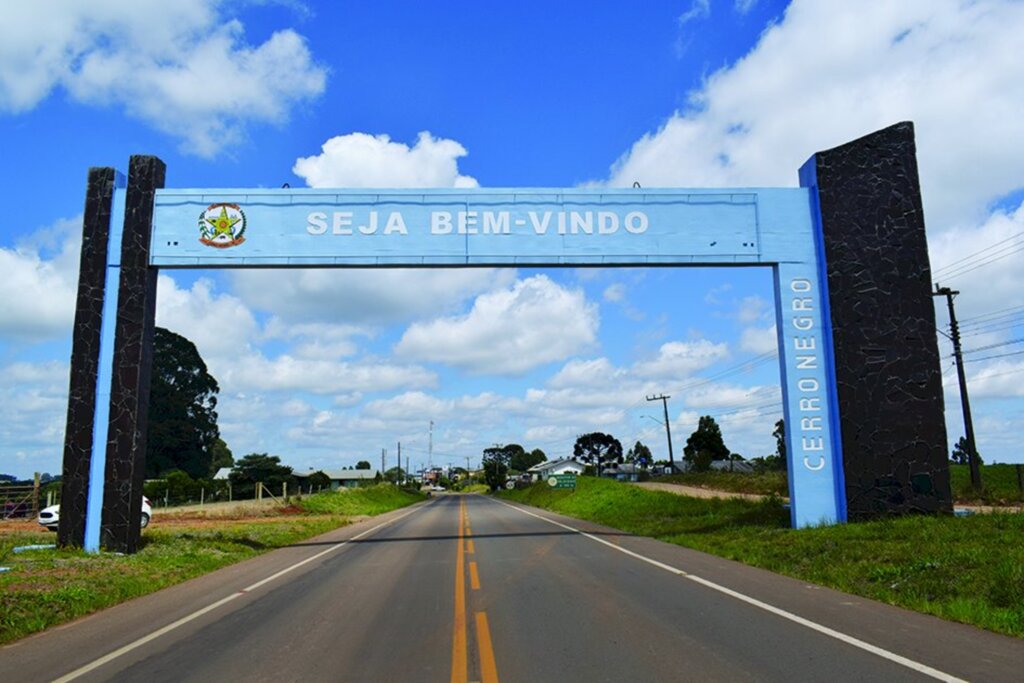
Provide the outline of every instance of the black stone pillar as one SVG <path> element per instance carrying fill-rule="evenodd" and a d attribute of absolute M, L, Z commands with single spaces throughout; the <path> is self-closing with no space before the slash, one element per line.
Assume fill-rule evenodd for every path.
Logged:
<path fill-rule="evenodd" d="M 132 554 L 138 549 L 145 464 L 146 435 L 155 313 L 157 269 L 149 267 L 149 262 L 155 190 L 164 186 L 165 164 L 154 156 L 132 156 L 129 168 L 114 348 L 114 360 L 101 535 L 101 544 L 108 549 Z"/>
<path fill-rule="evenodd" d="M 91 168 L 88 174 L 87 189 L 83 220 L 83 230 L 77 299 L 73 332 L 67 418 L 62 473 L 61 510 L 58 533 L 58 545 L 82 547 L 84 541 L 85 521 L 94 425 L 101 327 L 113 191 L 117 182 L 114 168 Z"/>
<path fill-rule="evenodd" d="M 836 148 L 816 154 L 801 171 L 801 184 L 816 190 L 820 211 L 822 244 L 827 274 L 848 514 L 850 521 L 911 512 L 952 511 L 943 397 L 924 218 L 918 178 L 913 123 L 903 122 Z"/>

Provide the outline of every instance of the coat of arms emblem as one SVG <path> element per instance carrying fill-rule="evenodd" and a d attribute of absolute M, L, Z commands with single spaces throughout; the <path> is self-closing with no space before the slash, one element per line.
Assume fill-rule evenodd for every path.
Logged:
<path fill-rule="evenodd" d="M 200 234 L 199 241 L 205 245 L 218 248 L 225 248 L 239 245 L 245 241 L 246 221 L 245 214 L 237 204 L 223 203 L 216 203 L 210 205 L 200 216 L 198 223 Z"/>

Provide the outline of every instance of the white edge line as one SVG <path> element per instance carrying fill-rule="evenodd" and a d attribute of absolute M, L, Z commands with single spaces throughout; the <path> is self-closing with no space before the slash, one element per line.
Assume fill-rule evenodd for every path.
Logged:
<path fill-rule="evenodd" d="M 522 508 L 499 500 L 494 501 L 554 525 L 573 532 L 673 574 L 683 577 L 704 586 L 850 645 L 928 676 L 947 683 L 968 683 L 967 681 L 871 644 L 867 642 L 835 630 L 698 576 L 619 546 L 593 535 Z"/>
<path fill-rule="evenodd" d="M 353 537 L 283 569 L 247 587 L 241 589 L 215 602 L 185 616 L 153 632 L 121 647 L 59 678 L 54 679 L 53 683 L 66 683 L 82 676 L 206 614 L 302 566 L 366 536 L 383 527 L 396 522 L 415 511 L 414 508 L 392 519 L 377 525 Z"/>

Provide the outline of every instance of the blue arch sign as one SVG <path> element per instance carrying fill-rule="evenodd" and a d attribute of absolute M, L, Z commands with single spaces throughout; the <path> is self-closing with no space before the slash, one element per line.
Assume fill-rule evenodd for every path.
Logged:
<path fill-rule="evenodd" d="M 814 156 L 800 172 L 802 187 L 739 189 L 491 189 L 453 190 L 163 189 L 163 164 L 153 157 L 133 157 L 127 185 L 113 171 L 91 183 L 86 208 L 100 228 L 83 247 L 83 278 L 101 282 L 101 306 L 80 291 L 78 317 L 72 368 L 72 397 L 77 373 L 86 375 L 81 391 L 94 393 L 92 403 L 71 401 L 65 450 L 65 498 L 85 509 L 82 543 L 91 550 L 102 544 L 131 551 L 139 533 L 130 513 L 144 462 L 145 420 L 156 272 L 160 269 L 221 268 L 583 266 L 764 266 L 773 270 L 793 527 L 830 524 L 880 513 L 949 508 L 948 470 L 944 480 L 945 430 L 921 451 L 921 435 L 914 429 L 873 441 L 862 436 L 898 423 L 907 406 L 885 406 L 882 424 L 865 424 L 854 405 L 903 380 L 932 404 L 913 406 L 931 430 L 941 423 L 941 393 L 928 371 L 939 369 L 933 325 L 917 346 L 885 332 L 894 323 L 883 318 L 846 330 L 858 322 L 834 310 L 852 304 L 884 316 L 885 299 L 894 295 L 916 301 L 910 321 L 932 310 L 927 277 L 923 281 L 927 311 L 921 310 L 920 275 L 929 273 L 922 224 L 904 225 L 910 212 L 893 200 L 900 188 L 879 189 L 879 167 L 854 158 L 851 169 L 833 167 L 851 151 L 840 148 Z M 911 124 L 901 124 L 873 135 L 895 137 L 887 153 L 905 162 L 894 182 L 909 183 L 920 215 L 916 171 Z M 889 244 L 914 261 L 909 278 L 867 258 Z M 78 521 L 62 514 L 61 543 L 77 542 Z M 905 371 L 891 363 L 887 371 L 870 361 L 878 352 L 903 356 Z M 87 448 L 81 438 L 82 420 L 95 426 Z M 830 198 L 860 192 L 851 206 Z M 105 238 L 104 258 L 86 252 Z M 863 157 L 864 140 L 846 145 Z M 863 452 L 882 443 L 889 453 Z M 852 271 L 860 280 L 848 286 L 844 280 Z M 881 347 L 863 346 L 864 333 Z M 865 198 L 863 187 L 873 187 L 874 197 Z M 863 225 L 858 213 L 874 216 Z M 854 447 L 853 467 L 845 456 Z M 888 371 L 897 377 L 872 377 Z M 851 509 L 850 492 L 859 500 Z M 829 176 L 827 189 L 818 177 Z"/>

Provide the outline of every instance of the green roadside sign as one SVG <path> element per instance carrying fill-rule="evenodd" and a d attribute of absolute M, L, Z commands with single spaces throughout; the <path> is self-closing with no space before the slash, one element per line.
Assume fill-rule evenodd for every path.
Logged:
<path fill-rule="evenodd" d="M 548 477 L 547 482 L 554 489 L 565 488 L 574 489 L 576 486 L 576 480 L 577 478 L 575 474 L 555 474 Z"/>

